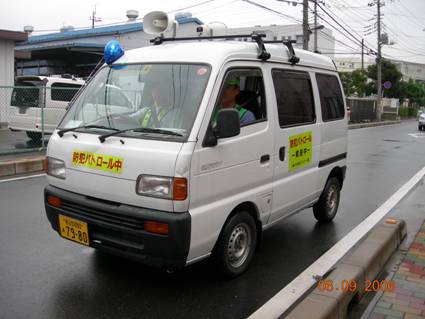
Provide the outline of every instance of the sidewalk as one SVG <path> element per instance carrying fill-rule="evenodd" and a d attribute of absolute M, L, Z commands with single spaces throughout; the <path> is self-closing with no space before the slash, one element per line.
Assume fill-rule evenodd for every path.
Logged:
<path fill-rule="evenodd" d="M 368 318 L 373 319 L 384 319 L 401 318 L 406 319 L 425 318 L 425 222 L 421 227 L 414 240 L 407 251 L 399 249 L 398 253 L 405 255 L 402 260 L 392 279 L 395 283 L 396 288 L 394 292 L 384 292 L 379 298 Z"/>

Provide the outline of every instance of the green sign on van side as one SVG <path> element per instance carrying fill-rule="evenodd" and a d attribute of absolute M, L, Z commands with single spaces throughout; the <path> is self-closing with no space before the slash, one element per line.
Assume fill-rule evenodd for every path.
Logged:
<path fill-rule="evenodd" d="M 311 162 L 312 158 L 312 132 L 308 131 L 300 134 L 289 136 L 289 164 L 288 170 L 291 171 L 301 168 L 307 165 Z"/>

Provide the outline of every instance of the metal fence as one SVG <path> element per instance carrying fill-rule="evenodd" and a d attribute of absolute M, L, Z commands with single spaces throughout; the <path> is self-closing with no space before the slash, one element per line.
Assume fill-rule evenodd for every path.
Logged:
<path fill-rule="evenodd" d="M 60 85 L 45 87 L 47 86 L 33 85 L 29 82 L 22 86 L 0 86 L 0 154 L 4 154 L 17 153 L 29 151 L 38 151 L 46 148 L 50 135 L 59 123 L 64 114 L 69 103 L 78 90 L 78 86 L 68 87 L 62 83 Z"/>
<path fill-rule="evenodd" d="M 376 121 L 377 119 L 376 99 L 372 98 L 347 98 L 346 100 L 347 106 L 351 107 L 350 108 L 351 112 L 350 122 L 357 123 L 361 122 Z"/>

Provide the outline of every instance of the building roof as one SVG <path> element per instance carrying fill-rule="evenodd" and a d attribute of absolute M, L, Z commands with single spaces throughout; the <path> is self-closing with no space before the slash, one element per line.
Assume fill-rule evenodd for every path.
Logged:
<path fill-rule="evenodd" d="M 6 30 L 1 30 L 0 28 L 0 40 L 4 40 L 21 41 L 25 41 L 28 39 L 28 35 L 26 32 L 22 32 Z"/>
<path fill-rule="evenodd" d="M 45 43 L 37 44 L 32 44 L 16 46 L 15 51 L 33 51 L 48 50 L 65 48 L 86 49 L 98 49 L 103 52 L 104 46 L 106 44 L 94 43 L 74 42 L 70 41 L 72 42 L 67 42 L 56 44 L 57 43 L 49 44 L 43 44 Z"/>
<path fill-rule="evenodd" d="M 99 27 L 91 29 L 86 29 L 53 33 L 49 34 L 39 35 L 35 36 L 31 36 L 23 45 L 57 41 L 69 39 L 85 38 L 89 37 L 100 36 L 115 34 L 121 34 L 133 32 L 142 31 L 143 29 L 143 23 L 137 22 L 133 23 L 129 23 L 117 25 L 103 27 Z M 183 19 L 177 19 L 178 24 L 195 23 L 199 25 L 203 24 L 199 19 L 195 18 L 181 18 Z"/>

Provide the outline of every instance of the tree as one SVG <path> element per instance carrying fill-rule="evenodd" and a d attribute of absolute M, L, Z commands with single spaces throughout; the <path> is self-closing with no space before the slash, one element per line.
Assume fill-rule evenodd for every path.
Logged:
<path fill-rule="evenodd" d="M 401 80 L 402 76 L 401 72 L 398 70 L 396 65 L 390 61 L 382 58 L 382 84 L 387 81 L 391 82 L 391 89 L 384 89 L 383 92 L 385 97 L 396 97 L 396 90 L 395 88 L 400 80 Z M 372 94 L 377 92 L 377 88 L 376 84 L 377 78 L 377 64 L 372 64 L 367 69 L 367 75 L 372 81 L 368 86 L 367 93 Z"/>
<path fill-rule="evenodd" d="M 355 70 L 352 72 L 340 72 L 340 76 L 344 89 L 345 94 L 348 96 L 356 95 L 360 96 L 364 96 L 366 94 L 367 82 L 367 72 L 364 70 Z"/>
<path fill-rule="evenodd" d="M 424 105 L 425 103 L 425 89 L 423 85 L 414 81 L 411 79 L 408 81 L 401 81 L 396 85 L 394 89 L 396 97 L 400 99 L 400 101 L 403 101 L 404 99 L 408 99 L 412 102 L 417 105 Z"/>

